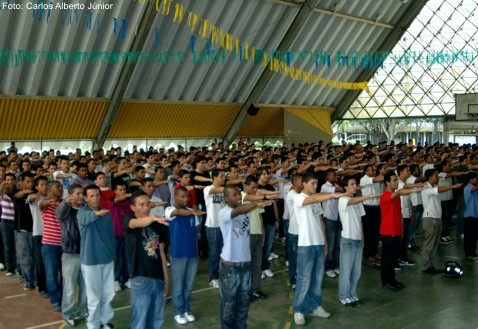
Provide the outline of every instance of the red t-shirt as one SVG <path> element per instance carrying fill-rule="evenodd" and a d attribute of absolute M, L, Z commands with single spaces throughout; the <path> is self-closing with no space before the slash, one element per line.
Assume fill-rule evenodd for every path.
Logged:
<path fill-rule="evenodd" d="M 403 235 L 403 227 L 401 209 L 401 202 L 400 197 L 396 197 L 395 199 L 391 200 L 392 192 L 388 191 L 385 191 L 380 198 L 381 219 L 380 234 L 385 236 L 396 235 Z"/>
<path fill-rule="evenodd" d="M 100 191 L 100 205 L 105 209 L 109 209 L 109 201 L 115 198 L 116 197 L 116 193 L 111 189 L 107 189 L 109 190 Z"/>

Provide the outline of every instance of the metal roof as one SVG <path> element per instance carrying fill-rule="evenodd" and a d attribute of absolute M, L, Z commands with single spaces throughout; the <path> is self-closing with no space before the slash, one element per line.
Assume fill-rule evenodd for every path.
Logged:
<path fill-rule="evenodd" d="M 390 49 L 426 1 L 388 0 L 152 0 L 124 1 L 106 0 L 112 9 L 86 9 L 90 2 L 86 1 L 85 9 L 56 9 L 58 1 L 51 2 L 53 9 L 34 10 L 26 9 L 18 10 L 0 9 L 0 98 L 58 97 L 110 100 L 103 123 L 96 133 L 96 140 L 100 143 L 108 136 L 116 115 L 124 111 L 122 104 L 126 102 L 196 102 L 217 104 L 224 103 L 242 105 L 240 113 L 232 113 L 232 120 L 223 120 L 228 125 L 222 130 L 237 133 L 245 122 L 244 112 L 250 103 L 318 108 L 336 108 L 351 91 L 297 81 L 279 72 L 266 76 L 270 63 L 254 62 L 252 49 L 268 51 L 281 50 L 285 60 L 296 68 L 327 79 L 348 82 L 368 81 L 376 69 L 363 69 L 360 64 L 336 65 L 336 52 L 372 52 Z M 331 54 L 332 65 L 317 65 L 314 51 Z M 232 51 L 226 51 L 221 43 L 221 34 L 233 36 Z M 241 54 L 248 53 L 248 60 L 240 61 L 236 53 L 236 38 L 240 40 Z M 310 51 L 309 57 L 302 58 L 292 51 Z M 209 61 L 206 54 L 217 53 L 216 63 Z M 214 26 L 218 41 L 212 40 Z M 203 38 L 204 27 L 208 28 L 207 38 Z M 36 0 L 33 4 L 48 3 Z M 192 28 L 194 18 L 198 24 Z"/>

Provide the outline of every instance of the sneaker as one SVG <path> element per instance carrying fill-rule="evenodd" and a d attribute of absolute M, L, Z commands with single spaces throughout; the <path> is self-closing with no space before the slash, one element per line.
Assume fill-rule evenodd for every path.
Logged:
<path fill-rule="evenodd" d="M 274 259 L 271 254 L 268 258 L 269 263 L 270 262 L 274 260 Z"/>
<path fill-rule="evenodd" d="M 338 277 L 337 276 L 334 270 L 328 270 L 324 273 L 329 277 L 332 278 Z"/>
<path fill-rule="evenodd" d="M 216 279 L 214 279 L 210 281 L 210 286 L 214 288 L 217 288 L 218 290 L 219 286 L 219 281 Z"/>
<path fill-rule="evenodd" d="M 294 321 L 296 325 L 305 325 L 305 319 L 304 314 L 300 313 L 294 313 Z"/>
<path fill-rule="evenodd" d="M 295 290 L 296 288 L 296 284 L 292 284 L 291 287 L 291 289 Z"/>
<path fill-rule="evenodd" d="M 340 272 L 339 268 L 337 268 L 333 270 L 337 276 L 338 274 L 339 276 Z"/>
<path fill-rule="evenodd" d="M 87 320 L 89 315 L 87 312 L 86 314 L 80 315 L 79 318 L 81 320 Z"/>
<path fill-rule="evenodd" d="M 177 324 L 187 324 L 188 322 L 188 321 L 184 315 L 182 314 L 177 314 L 179 315 L 175 315 L 174 318 Z"/>
<path fill-rule="evenodd" d="M 309 315 L 324 318 L 328 318 L 332 315 L 329 312 L 325 311 L 325 309 L 321 306 L 319 306 Z"/>
<path fill-rule="evenodd" d="M 47 292 L 48 291 L 39 291 L 40 296 L 43 298 L 49 298 L 49 296 Z"/>
<path fill-rule="evenodd" d="M 403 269 L 401 268 L 400 264 L 396 264 L 394 267 L 395 272 L 396 271 L 399 271 Z"/>
<path fill-rule="evenodd" d="M 115 281 L 114 284 L 115 293 L 116 292 L 118 292 L 122 290 L 121 285 L 119 281 Z"/>
<path fill-rule="evenodd" d="M 30 284 L 24 284 L 24 290 L 26 291 L 30 291 L 34 289 L 34 287 Z"/>
<path fill-rule="evenodd" d="M 75 325 L 75 320 L 72 318 L 68 319 L 64 319 L 65 326 L 70 327 L 74 327 Z"/>
<path fill-rule="evenodd" d="M 184 316 L 187 320 L 189 322 L 194 322 L 196 319 L 194 315 L 188 312 L 186 312 L 185 311 Z"/>
<path fill-rule="evenodd" d="M 458 238 L 463 239 L 464 239 L 464 234 L 462 233 L 458 233 L 457 236 Z"/>
<path fill-rule="evenodd" d="M 358 306 L 362 306 L 363 305 L 363 301 L 361 300 L 356 296 L 357 297 L 353 297 L 351 298 L 354 303 Z"/>
<path fill-rule="evenodd" d="M 170 267 L 171 266 L 170 262 L 167 262 L 167 267 Z"/>
<path fill-rule="evenodd" d="M 109 329 L 114 329 L 114 325 L 112 323 L 108 323 L 101 326 L 103 327 L 100 328 Z"/>
<path fill-rule="evenodd" d="M 400 260 L 399 263 L 400 266 L 413 266 L 417 264 L 413 261 L 409 259 L 402 259 L 404 260 Z"/>
<path fill-rule="evenodd" d="M 0 263 L 0 271 L 6 270 L 5 269 L 5 265 L 2 263 Z"/>
<path fill-rule="evenodd" d="M 274 273 L 269 269 L 267 269 L 262 272 L 266 277 L 270 278 L 274 276 Z"/>
<path fill-rule="evenodd" d="M 266 277 L 264 273 L 262 271 L 261 275 L 261 279 L 265 279 L 265 277 Z"/>
<path fill-rule="evenodd" d="M 15 274 L 15 273 L 11 271 L 7 271 L 5 275 L 8 276 L 14 276 Z"/>
<path fill-rule="evenodd" d="M 289 266 L 289 261 L 285 261 L 285 264 L 288 268 Z"/>
<path fill-rule="evenodd" d="M 451 243 L 454 241 L 452 240 L 447 237 L 441 237 L 440 240 L 440 244 L 446 245 Z"/>
<path fill-rule="evenodd" d="M 52 304 L 52 306 L 53 310 L 57 312 L 61 311 L 61 305 L 58 303 L 54 303 L 56 304 Z"/>
<path fill-rule="evenodd" d="M 258 295 L 256 292 L 252 294 L 251 297 L 251 302 L 254 302 L 260 299 L 259 293 Z"/>
<path fill-rule="evenodd" d="M 341 299 L 340 301 L 341 305 L 345 306 L 346 307 L 354 307 L 356 306 L 355 302 L 352 299 L 348 298 L 344 298 L 346 299 Z"/>
<path fill-rule="evenodd" d="M 127 279 L 129 280 L 125 283 L 125 286 L 129 289 L 131 289 L 131 279 Z"/>
<path fill-rule="evenodd" d="M 270 257 L 272 257 L 274 259 L 276 259 L 280 257 L 276 254 L 272 252 L 270 253 Z"/>
<path fill-rule="evenodd" d="M 258 295 L 259 295 L 260 298 L 267 298 L 266 294 L 260 290 L 259 290 L 254 293 Z"/>
<path fill-rule="evenodd" d="M 478 256 L 474 255 L 476 256 L 466 256 L 466 259 L 473 260 L 478 260 Z"/>

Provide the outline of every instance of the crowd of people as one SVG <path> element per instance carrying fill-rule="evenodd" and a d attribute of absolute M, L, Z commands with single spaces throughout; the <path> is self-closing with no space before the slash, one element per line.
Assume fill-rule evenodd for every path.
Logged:
<path fill-rule="evenodd" d="M 130 288 L 132 311 L 131 328 L 159 328 L 163 326 L 165 300 L 171 287 L 175 322 L 182 325 L 196 320 L 191 310 L 191 294 L 196 277 L 199 258 L 208 258 L 208 279 L 211 287 L 219 289 L 221 297 L 220 320 L 222 328 L 245 328 L 250 303 L 267 297 L 261 289 L 261 279 L 274 276 L 270 262 L 278 257 L 273 242 L 276 235 L 284 238 L 286 263 L 289 273 L 289 283 L 294 292 L 293 307 L 295 324 L 304 325 L 306 315 L 326 318 L 332 315 L 322 307 L 322 276 L 339 277 L 338 301 L 345 307 L 362 306 L 363 300 L 356 294 L 363 261 L 378 265 L 383 288 L 393 292 L 405 288 L 395 277 L 395 271 L 417 264 L 408 251 L 421 250 L 421 268 L 423 273 L 432 275 L 440 273 L 436 260 L 437 246 L 453 243 L 449 228 L 456 224 L 457 238 L 464 239 L 463 257 L 477 261 L 478 214 L 478 146 L 452 144 L 414 145 L 408 143 L 339 145 L 320 143 L 293 144 L 259 149 L 241 141 L 227 150 L 221 142 L 205 147 L 137 150 L 123 151 L 120 147 L 83 153 L 80 149 L 66 155 L 53 150 L 20 154 L 14 145 L 0 153 L 0 268 L 9 276 L 21 275 L 25 291 L 37 289 L 63 317 L 66 326 L 73 327 L 77 321 L 86 320 L 87 328 L 113 328 L 114 311 L 110 305 L 117 291 Z M 421 229 L 424 236 L 420 246 L 416 238 Z"/>

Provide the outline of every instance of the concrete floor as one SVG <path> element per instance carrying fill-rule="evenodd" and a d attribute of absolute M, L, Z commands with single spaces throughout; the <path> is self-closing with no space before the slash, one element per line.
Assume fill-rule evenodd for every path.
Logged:
<path fill-rule="evenodd" d="M 306 318 L 305 328 L 407 328 L 478 328 L 478 289 L 478 263 L 463 259 L 463 241 L 458 238 L 456 242 L 439 248 L 439 260 L 437 264 L 441 266 L 448 260 L 458 260 L 465 270 L 464 276 L 459 279 L 450 279 L 437 275 L 433 276 L 421 273 L 420 268 L 421 259 L 419 254 L 411 252 L 409 257 L 417 261 L 417 265 L 397 272 L 397 279 L 406 285 L 406 289 L 396 292 L 390 292 L 380 287 L 379 270 L 364 267 L 359 285 L 359 297 L 364 301 L 364 305 L 356 308 L 346 308 L 340 305 L 337 299 L 338 285 L 338 278 L 324 278 L 323 287 L 323 307 L 333 315 L 328 319 Z M 42 299 L 36 291 L 25 292 L 16 277 L 5 277 L 2 272 L 0 276 L 0 328 L 62 328 L 61 315 L 51 309 L 48 300 Z M 276 274 L 273 278 L 262 280 L 262 289 L 269 297 L 251 304 L 248 321 L 248 327 L 254 329 L 277 328 L 295 328 L 291 307 L 293 295 L 287 284 L 288 277 L 283 256 L 283 244 L 278 240 L 273 248 L 281 257 L 274 261 L 271 269 Z M 207 280 L 207 260 L 201 260 L 192 300 L 192 312 L 197 318 L 196 322 L 182 326 L 175 323 L 172 314 L 172 301 L 166 305 L 166 317 L 165 328 L 219 328 L 219 310 L 220 298 L 218 290 L 209 287 Z M 114 301 L 115 315 L 114 324 L 116 328 L 128 328 L 131 318 L 131 309 L 129 305 L 129 292 L 127 289 L 117 293 Z M 77 324 L 77 328 L 86 328 L 85 322 Z"/>

